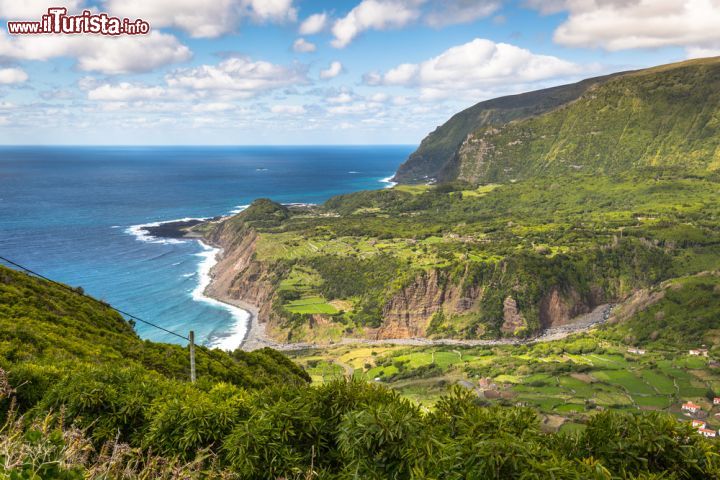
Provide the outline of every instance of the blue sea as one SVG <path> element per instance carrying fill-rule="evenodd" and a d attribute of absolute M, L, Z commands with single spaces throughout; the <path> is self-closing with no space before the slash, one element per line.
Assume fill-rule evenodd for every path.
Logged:
<path fill-rule="evenodd" d="M 137 226 L 183 218 L 207 218 L 239 211 L 254 199 L 264 197 L 284 203 L 320 203 L 334 195 L 353 191 L 383 188 L 401 162 L 405 160 L 414 147 L 406 146 L 350 147 L 0 147 L 0 254 L 58 281 L 81 287 L 88 293 L 130 313 L 185 335 L 194 329 L 198 343 L 225 348 L 234 348 L 244 333 L 248 313 L 203 297 L 202 292 L 216 252 L 196 241 L 158 239 L 143 235 Z M 136 328 L 140 336 L 157 341 L 177 342 L 182 340 L 138 322 Z"/>

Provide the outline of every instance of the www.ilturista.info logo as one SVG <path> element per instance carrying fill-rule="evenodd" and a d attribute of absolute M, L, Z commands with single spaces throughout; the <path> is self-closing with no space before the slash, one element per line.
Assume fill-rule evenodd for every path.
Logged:
<path fill-rule="evenodd" d="M 80 15 L 68 15 L 65 7 L 54 7 L 48 9 L 46 14 L 38 21 L 11 21 L 7 22 L 8 33 L 15 35 L 51 34 L 94 34 L 115 36 L 120 35 L 143 35 L 151 32 L 149 23 L 141 19 L 132 20 L 110 16 L 106 13 L 93 13 L 86 9 Z"/>

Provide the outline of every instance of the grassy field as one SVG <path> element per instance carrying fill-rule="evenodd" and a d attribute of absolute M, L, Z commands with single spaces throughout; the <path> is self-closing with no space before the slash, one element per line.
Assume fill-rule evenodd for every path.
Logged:
<path fill-rule="evenodd" d="M 580 427 L 591 412 L 606 409 L 631 410 L 660 410 L 672 412 L 680 418 L 690 420 L 681 412 L 680 405 L 690 400 L 703 406 L 709 428 L 720 428 L 719 408 L 712 405 L 711 399 L 720 385 L 720 369 L 711 367 L 709 358 L 689 356 L 687 351 L 654 350 L 649 347 L 645 355 L 628 354 L 626 347 L 592 336 L 581 341 L 596 343 L 593 351 L 578 352 L 578 341 L 573 339 L 529 346 L 473 347 L 434 346 L 430 347 L 384 346 L 340 346 L 296 352 L 291 354 L 308 372 L 316 383 L 351 375 L 356 378 L 387 385 L 420 404 L 430 406 L 452 385 L 458 384 L 475 391 L 480 401 L 492 404 L 533 406 L 553 422 L 554 428 L 571 429 Z"/>

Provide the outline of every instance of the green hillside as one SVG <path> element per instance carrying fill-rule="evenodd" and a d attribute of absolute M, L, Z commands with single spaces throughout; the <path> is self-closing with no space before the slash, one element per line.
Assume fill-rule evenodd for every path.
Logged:
<path fill-rule="evenodd" d="M 271 212 L 263 218 L 266 203 L 254 205 L 246 212 L 212 228 L 227 234 L 227 252 L 240 251 L 247 261 L 247 268 L 233 273 L 236 284 L 263 288 L 262 300 L 235 289 L 231 294 L 265 307 L 260 313 L 271 335 L 279 341 L 315 341 L 323 343 L 345 337 L 388 338 L 415 336 L 467 338 L 527 337 L 602 304 L 620 301 L 637 290 L 679 276 L 720 268 L 720 198 L 717 178 L 675 170 L 652 168 L 611 176 L 576 173 L 504 184 L 478 186 L 466 183 L 405 187 L 333 197 L 323 207 L 284 209 L 282 217 Z M 254 238 L 252 245 L 238 244 L 241 239 Z"/>
<path fill-rule="evenodd" d="M 698 435 L 687 422 L 678 422 L 668 414 L 604 412 L 589 416 L 582 430 L 575 433 L 546 433 L 535 410 L 530 408 L 485 406 L 474 393 L 459 387 L 441 397 L 430 411 L 388 389 L 361 381 L 338 381 L 312 387 L 305 384 L 305 375 L 279 354 L 268 351 L 245 355 L 216 353 L 203 372 L 204 381 L 194 385 L 172 377 L 182 371 L 181 348 L 139 341 L 126 323 L 101 305 L 56 286 L 3 268 L 1 272 L 0 316 L 3 345 L 0 373 L 0 401 L 5 422 L 0 429 L 0 477 L 12 479 L 243 479 L 350 479 L 474 478 L 501 479 L 547 478 L 566 479 L 715 478 L 720 472 L 720 462 L 715 443 Z M 256 386 L 233 382 L 233 371 L 256 378 Z M 212 371 L 214 361 L 226 366 L 225 370 Z M 156 360 L 163 357 L 164 369 Z"/>
<path fill-rule="evenodd" d="M 421 146 L 398 171 L 398 180 L 406 182 L 422 181 L 421 176 L 405 172 L 421 172 L 444 181 L 458 178 L 474 182 L 504 182 L 539 175 L 556 175 L 576 171 L 604 173 L 616 173 L 643 166 L 680 166 L 698 172 L 715 171 L 720 165 L 719 150 L 720 58 L 695 60 L 602 78 L 559 88 L 567 95 L 560 99 L 550 95 L 548 90 L 526 94 L 551 106 L 512 116 L 497 116 L 483 103 L 459 114 L 425 140 Z M 432 164 L 434 173 L 428 173 L 427 164 Z M 507 99 L 497 99 L 502 105 Z"/>
<path fill-rule="evenodd" d="M 425 183 L 431 178 L 437 178 L 448 163 L 452 161 L 460 147 L 470 133 L 484 126 L 501 125 L 511 121 L 534 116 L 551 111 L 578 98 L 591 87 L 613 76 L 606 76 L 581 81 L 577 83 L 483 101 L 457 114 L 426 137 L 418 148 L 396 172 L 395 180 L 402 183 Z"/>
<path fill-rule="evenodd" d="M 134 331 L 132 325 L 118 314 L 101 303 L 48 282 L 36 279 L 10 269 L 0 266 L 0 366 L 11 373 L 10 381 L 16 384 L 23 383 L 26 378 L 14 378 L 21 372 L 46 369 L 58 375 L 66 365 L 94 364 L 119 364 L 140 368 L 167 378 L 184 380 L 189 377 L 189 360 L 187 348 L 141 340 Z M 230 354 L 198 346 L 197 361 L 197 373 L 202 382 L 228 382 L 251 388 L 258 388 L 289 379 L 302 382 L 305 376 L 293 363 L 269 350 L 248 353 L 240 351 Z M 40 386 L 29 382 L 27 390 L 38 396 Z"/>

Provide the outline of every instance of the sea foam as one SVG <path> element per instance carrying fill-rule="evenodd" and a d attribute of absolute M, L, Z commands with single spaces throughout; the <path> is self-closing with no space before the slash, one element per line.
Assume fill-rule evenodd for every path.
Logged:
<path fill-rule="evenodd" d="M 226 310 L 231 313 L 234 323 L 230 331 L 223 335 L 215 338 L 211 338 L 206 344 L 210 347 L 230 351 L 234 350 L 241 345 L 246 335 L 249 325 L 250 317 L 250 313 L 242 309 L 217 300 L 207 296 L 204 293 L 211 280 L 210 271 L 217 262 L 217 256 L 220 250 L 199 242 L 203 249 L 203 251 L 197 254 L 201 259 L 198 269 L 198 283 L 196 287 L 192 292 L 192 296 L 195 301 L 203 302 Z"/>
<path fill-rule="evenodd" d="M 395 175 L 381 179 L 380 181 L 381 183 L 385 183 L 387 184 L 385 188 L 391 188 L 397 185 L 399 183 L 392 181 L 392 180 L 394 176 Z"/>
<path fill-rule="evenodd" d="M 163 244 L 176 244 L 184 242 L 184 240 L 178 239 L 161 238 L 150 235 L 146 229 L 149 227 L 156 227 L 164 224 L 178 222 L 185 222 L 195 220 L 206 220 L 206 218 L 197 218 L 187 217 L 185 218 L 177 219 L 173 220 L 161 221 L 135 225 L 126 228 L 125 232 L 134 236 L 137 240 L 148 243 Z"/>

